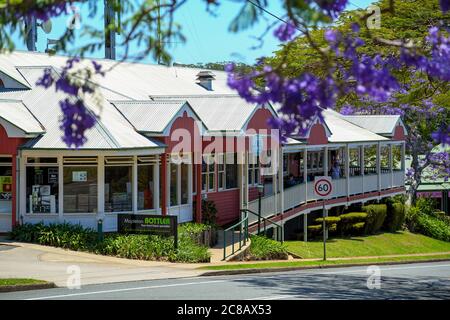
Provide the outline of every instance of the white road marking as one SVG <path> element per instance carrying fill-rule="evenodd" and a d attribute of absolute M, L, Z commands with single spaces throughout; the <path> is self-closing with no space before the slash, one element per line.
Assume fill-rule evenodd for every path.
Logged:
<path fill-rule="evenodd" d="M 107 293 L 124 292 L 129 291 L 133 291 L 151 289 L 162 288 L 182 286 L 195 285 L 206 284 L 226 282 L 228 280 L 217 280 L 215 281 L 195 282 L 176 284 L 159 285 L 140 287 L 105 290 L 89 292 L 69 294 L 56 295 L 52 296 L 48 296 L 33 298 L 25 299 L 28 300 L 40 300 L 60 298 L 78 296 L 91 295 Z"/>

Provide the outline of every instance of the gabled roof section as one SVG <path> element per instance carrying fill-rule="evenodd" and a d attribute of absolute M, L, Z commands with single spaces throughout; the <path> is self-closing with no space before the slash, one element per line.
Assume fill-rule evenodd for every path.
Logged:
<path fill-rule="evenodd" d="M 254 113 L 258 106 L 247 102 L 239 96 L 234 94 L 226 95 L 194 95 L 172 96 L 151 96 L 152 100 L 182 99 L 187 101 L 198 115 L 209 131 L 238 131 L 242 130 L 249 119 Z"/>
<path fill-rule="evenodd" d="M 172 122 L 185 111 L 192 114 L 196 120 L 200 120 L 198 116 L 187 101 L 179 100 L 159 100 L 155 101 L 151 100 L 143 100 L 139 101 L 133 100 L 125 100 L 121 101 L 110 101 L 137 131 L 141 133 L 156 133 L 163 134 Z"/>
<path fill-rule="evenodd" d="M 385 141 L 390 140 L 371 131 L 356 125 L 348 121 L 338 113 L 332 110 L 328 109 L 324 109 L 322 113 L 325 122 L 327 126 L 331 131 L 331 135 L 329 138 L 329 142 L 336 143 L 365 142 Z"/>
<path fill-rule="evenodd" d="M 395 129 L 399 124 L 403 126 L 400 115 L 342 115 L 342 118 L 360 127 L 381 135 L 386 136 L 393 136 L 395 132 Z"/>
<path fill-rule="evenodd" d="M 7 89 L 30 89 L 31 87 L 30 85 L 17 69 L 14 65 L 13 65 L 6 59 L 0 59 L 0 77 L 2 81 Z"/>
<path fill-rule="evenodd" d="M 22 101 L 14 100 L 0 100 L 0 118 L 24 132 L 27 135 L 38 135 L 46 132 L 42 125 L 34 116 L 23 103 Z"/>

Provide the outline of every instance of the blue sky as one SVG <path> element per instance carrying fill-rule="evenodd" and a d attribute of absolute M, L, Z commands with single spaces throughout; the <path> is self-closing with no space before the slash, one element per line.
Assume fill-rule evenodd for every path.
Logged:
<path fill-rule="evenodd" d="M 265 38 L 262 47 L 254 49 L 259 43 L 254 37 L 260 35 L 265 30 L 267 23 L 272 23 L 274 19 L 266 14 L 266 21 L 263 20 L 251 29 L 236 34 L 228 32 L 228 25 L 243 4 L 241 2 L 237 3 L 229 0 L 222 0 L 220 7 L 214 16 L 205 11 L 206 6 L 204 0 L 189 0 L 176 14 L 175 19 L 181 26 L 184 34 L 188 40 L 183 44 L 173 44 L 169 51 L 173 57 L 173 62 L 186 63 L 228 61 L 239 61 L 251 64 L 259 57 L 269 55 L 278 48 L 279 43 L 270 32 Z M 46 46 L 47 38 L 56 39 L 61 35 L 66 27 L 67 17 L 60 17 L 53 20 L 53 31 L 48 35 L 39 29 L 37 49 L 44 52 Z M 88 18 L 89 10 L 88 5 L 81 5 L 79 8 L 83 24 L 88 24 L 97 28 L 103 28 L 103 1 L 99 4 L 97 16 Z M 365 8 L 374 0 L 351 0 L 348 9 L 353 9 L 359 7 Z M 272 12 L 281 16 L 283 12 L 279 1 L 269 1 L 270 5 L 268 9 Z M 104 57 L 104 50 L 86 56 L 100 58 Z M 26 46 L 17 37 L 16 48 L 25 50 Z M 76 40 L 78 45 L 90 40 L 85 37 L 80 37 Z M 150 57 L 147 62 L 154 63 Z M 117 52 L 120 56 L 120 47 Z"/>

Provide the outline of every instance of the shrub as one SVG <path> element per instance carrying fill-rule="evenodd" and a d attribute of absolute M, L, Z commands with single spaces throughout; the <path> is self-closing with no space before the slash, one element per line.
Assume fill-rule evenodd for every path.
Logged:
<path fill-rule="evenodd" d="M 446 223 L 446 224 L 450 226 L 450 216 L 446 215 L 447 214 L 443 211 L 434 211 L 432 214 L 432 216 Z"/>
<path fill-rule="evenodd" d="M 364 231 L 366 223 L 364 222 L 358 222 L 353 224 L 352 224 L 350 228 L 353 235 L 360 235 L 364 233 Z"/>
<path fill-rule="evenodd" d="M 202 199 L 202 222 L 205 224 L 210 225 L 215 227 L 217 226 L 216 222 L 217 218 L 216 216 L 217 212 L 217 209 L 215 204 L 214 201 Z"/>
<path fill-rule="evenodd" d="M 357 222 L 361 222 L 365 221 L 367 217 L 367 213 L 363 212 L 351 212 L 353 213 L 348 213 L 340 215 L 339 217 L 341 222 L 346 223 Z"/>
<path fill-rule="evenodd" d="M 178 251 L 173 248 L 173 237 L 166 238 L 154 235 L 130 235 L 106 234 L 102 242 L 97 239 L 97 232 L 91 229 L 86 229 L 79 225 L 72 225 L 67 223 L 61 224 L 51 224 L 47 226 L 42 223 L 33 225 L 31 224 L 26 224 L 15 227 L 11 234 L 12 239 L 27 242 L 31 242 L 74 250 L 81 250 L 93 252 L 99 254 L 115 256 L 131 259 L 150 260 L 162 260 L 176 262 L 209 262 L 210 255 L 206 246 L 198 245 L 195 241 L 195 236 L 211 227 L 205 225 L 191 224 L 180 226 L 179 231 L 179 240 Z"/>
<path fill-rule="evenodd" d="M 387 214 L 387 206 L 384 204 L 373 204 L 362 207 L 362 210 L 368 214 L 366 220 L 364 234 L 374 234 L 378 232 L 382 227 Z"/>
<path fill-rule="evenodd" d="M 251 242 L 249 250 L 247 257 L 248 260 L 288 260 L 288 251 L 286 245 L 274 240 L 261 236 L 251 235 Z"/>
<path fill-rule="evenodd" d="M 351 212 L 353 213 L 349 213 L 343 214 L 339 216 L 340 220 L 337 226 L 337 228 L 340 232 L 342 235 L 347 234 L 347 235 L 351 235 L 354 230 L 354 229 L 353 225 L 357 223 L 364 222 L 366 222 L 365 221 L 367 217 L 367 213 L 363 212 Z"/>
<path fill-rule="evenodd" d="M 87 250 L 93 246 L 97 238 L 97 233 L 91 229 L 86 229 L 79 225 L 68 224 L 70 223 L 44 225 L 43 223 L 34 224 L 26 224 L 16 226 L 11 233 L 11 238 L 20 241 L 38 243 L 38 244 L 59 247 L 74 250 Z"/>
<path fill-rule="evenodd" d="M 419 213 L 416 218 L 416 231 L 427 236 L 429 236 L 435 239 L 446 241 L 450 242 L 450 227 L 447 223 L 432 216 L 427 215 L 422 213 Z"/>
<path fill-rule="evenodd" d="M 330 217 L 325 217 L 325 223 L 327 227 L 329 227 L 333 225 L 338 223 L 341 219 L 340 217 L 332 216 L 328 216 Z M 323 221 L 323 218 L 319 218 L 315 219 L 315 222 L 322 225 Z"/>
<path fill-rule="evenodd" d="M 408 230 L 412 232 L 416 232 L 417 227 L 418 223 L 418 219 L 419 215 L 421 215 L 420 209 L 417 207 L 411 207 L 406 210 L 405 222 L 408 229 Z"/>
<path fill-rule="evenodd" d="M 387 210 L 387 214 L 383 225 L 383 229 L 390 232 L 394 232 L 401 229 L 405 221 L 405 207 L 403 203 L 394 201 L 393 198 L 388 198 L 386 201 Z"/>

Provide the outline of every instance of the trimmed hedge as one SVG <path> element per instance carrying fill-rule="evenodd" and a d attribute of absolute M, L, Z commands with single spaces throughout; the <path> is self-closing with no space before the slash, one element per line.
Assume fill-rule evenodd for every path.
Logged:
<path fill-rule="evenodd" d="M 362 210 L 367 213 L 365 228 L 364 233 L 367 234 L 374 234 L 378 232 L 382 227 L 386 217 L 387 213 L 387 206 L 384 204 L 371 204 L 373 205 L 362 206 Z"/>
<path fill-rule="evenodd" d="M 403 203 L 394 201 L 395 200 L 391 198 L 386 199 L 387 213 L 383 226 L 383 229 L 390 232 L 394 232 L 402 229 L 402 227 L 405 221 L 406 211 L 405 207 Z"/>
<path fill-rule="evenodd" d="M 329 227 L 340 222 L 341 218 L 340 217 L 332 216 L 328 216 L 330 217 L 325 217 L 325 223 L 327 227 Z M 324 218 L 319 218 L 315 219 L 315 222 L 322 225 L 323 221 Z"/>
<path fill-rule="evenodd" d="M 367 213 L 363 212 L 353 212 L 349 213 L 343 214 L 339 216 L 340 220 L 340 221 L 337 226 L 338 231 L 343 235 L 350 235 L 354 234 L 355 230 L 355 226 L 353 225 L 360 223 L 365 223 L 367 217 Z M 357 233 L 360 234 L 359 225 L 356 227 Z"/>

